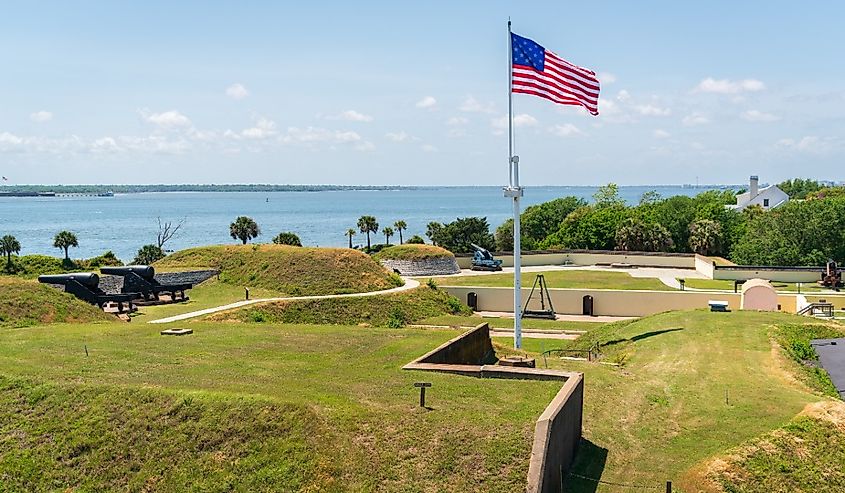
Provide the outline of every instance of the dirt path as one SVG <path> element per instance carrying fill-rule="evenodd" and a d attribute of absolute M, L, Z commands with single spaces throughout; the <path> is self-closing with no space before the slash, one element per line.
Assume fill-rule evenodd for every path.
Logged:
<path fill-rule="evenodd" d="M 150 324 L 163 324 L 181 321 L 223 311 L 259 303 L 278 301 L 289 301 L 340 298 L 361 297 L 381 295 L 395 293 L 405 291 L 419 287 L 420 283 L 415 280 L 407 278 L 403 278 L 406 283 L 402 286 L 380 291 L 369 292 L 331 295 L 323 295 L 292 297 L 262 298 L 241 301 L 220 306 L 186 313 L 149 321 Z"/>

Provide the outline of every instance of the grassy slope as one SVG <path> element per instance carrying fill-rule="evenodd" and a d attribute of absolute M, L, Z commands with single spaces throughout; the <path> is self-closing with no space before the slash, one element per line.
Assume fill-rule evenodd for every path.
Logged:
<path fill-rule="evenodd" d="M 319 479 L 314 437 L 319 430 L 314 414 L 305 406 L 239 398 L 213 399 L 201 396 L 179 396 L 172 393 L 107 386 L 89 387 L 34 383 L 0 377 L 0 480 L 3 491 L 47 491 L 70 485 L 81 491 L 231 491 L 234 486 L 243 491 L 300 491 Z"/>
<path fill-rule="evenodd" d="M 98 271 L 100 266 L 109 265 L 122 265 L 120 260 L 110 255 L 103 255 L 87 259 L 73 259 L 66 262 L 63 258 L 37 254 L 19 256 L 12 255 L 12 271 L 11 273 L 4 259 L 0 266 L 0 274 L 7 273 L 26 278 L 35 278 L 40 275 L 47 274 L 59 274 L 71 272 L 90 271 Z"/>
<path fill-rule="evenodd" d="M 385 329 L 325 326 L 285 326 L 242 324 L 194 323 L 194 335 L 176 338 L 164 337 L 145 324 L 64 325 L 0 331 L 0 374 L 13 378 L 39 378 L 62 388 L 69 397 L 32 427 L 7 413 L 0 423 L 6 431 L 0 440 L 0 476 L 16 470 L 3 459 L 19 453 L 16 439 L 39 443 L 38 457 L 61 457 L 89 428 L 144 441 L 144 446 L 127 446 L 137 467 L 128 468 L 105 453 L 83 448 L 90 465 L 83 473 L 106 490 L 108 478 L 128 474 L 133 484 L 154 483 L 161 472 L 154 463 L 141 467 L 160 456 L 154 445 L 146 445 L 165 418 L 173 427 L 193 418 L 203 423 L 195 429 L 203 439 L 180 438 L 174 445 L 188 456 L 188 467 L 179 470 L 179 481 L 202 481 L 210 467 L 207 460 L 220 460 L 219 469 L 235 469 L 229 458 L 242 453 L 240 463 L 272 464 L 294 471 L 317 488 L 351 491 L 518 491 L 524 487 L 535 420 L 560 387 L 560 383 L 470 378 L 452 375 L 401 371 L 400 366 L 457 334 L 450 330 Z M 307 414 L 292 421 L 255 409 L 243 411 L 243 417 L 227 413 L 233 399 L 263 399 L 277 406 L 304 406 L 316 416 L 314 428 L 301 428 Z M 193 399 L 211 407 L 215 416 L 199 415 L 164 417 L 179 399 Z M 273 429 L 268 432 L 247 430 L 266 419 L 291 427 L 294 436 L 278 446 L 264 445 L 269 437 L 286 439 Z M 127 416 L 127 428 L 111 430 L 99 417 L 128 415 L 146 401 L 153 402 L 135 417 Z M 421 411 L 417 406 L 418 393 L 412 384 L 422 379 L 433 383 L 428 402 L 433 411 Z M 3 397 L 16 403 L 15 413 L 34 415 L 48 409 L 31 400 L 12 397 Z M 262 435 L 261 439 L 246 441 L 236 454 L 219 453 L 221 440 Z M 84 399 L 78 404 L 75 392 L 89 392 L 89 386 L 106 386 L 114 398 Z M 238 481 L 259 483 L 261 475 L 246 465 Z M 81 424 L 72 435 L 50 432 L 66 422 Z M 63 470 L 51 472 L 51 477 L 72 477 L 83 472 Z M 61 469 L 76 467 L 74 461 L 50 462 Z M 73 483 L 61 480 L 49 486 L 58 490 Z M 118 390 L 137 392 L 137 398 L 127 399 Z M 301 451 L 301 429 L 310 447 Z M 278 452 L 286 447 L 294 449 L 290 456 Z M 83 343 L 89 347 L 89 358 L 82 349 Z M 152 418 L 150 435 L 145 424 Z M 178 398 L 160 397 L 162 392 Z"/>
<path fill-rule="evenodd" d="M 471 311 L 459 301 L 444 291 L 431 289 L 427 287 L 420 287 L 410 291 L 374 296 L 292 301 L 269 302 L 211 315 L 208 319 L 219 321 L 331 324 L 351 325 L 364 323 L 375 326 L 388 326 L 392 319 L 398 326 L 414 322 L 430 317 L 447 314 L 469 315 Z"/>
<path fill-rule="evenodd" d="M 824 402 L 810 405 L 797 417 L 781 428 L 756 439 L 743 446 L 733 450 L 727 457 L 718 459 L 707 465 L 704 471 L 706 478 L 703 482 L 710 491 L 784 493 L 798 492 L 845 491 L 845 468 L 843 464 L 843 452 L 845 448 L 845 405 L 841 402 Z"/>
<path fill-rule="evenodd" d="M 213 268 L 221 271 L 220 279 L 232 285 L 263 288 L 293 295 L 316 295 L 364 292 L 388 289 L 402 283 L 398 278 L 387 271 L 367 255 L 355 250 L 334 248 L 309 248 L 267 244 L 255 245 L 225 245 L 194 248 L 180 251 L 168 256 L 155 264 L 156 268 L 162 271 L 189 268 Z"/>
<path fill-rule="evenodd" d="M 377 260 L 419 260 L 433 258 L 454 258 L 454 255 L 449 251 L 438 246 L 419 244 L 405 244 L 388 247 L 375 254 L 373 258 Z"/>
<path fill-rule="evenodd" d="M 588 347 L 595 342 L 603 343 L 604 361 L 625 361 L 624 367 L 616 368 L 599 364 L 550 359 L 550 367 L 585 371 L 585 441 L 574 472 L 607 481 L 647 485 L 657 487 L 669 480 L 679 481 L 697 463 L 785 424 L 810 402 L 821 400 L 821 396 L 811 393 L 796 377 L 799 368 L 769 339 L 774 327 L 810 323 L 814 321 L 792 315 L 750 312 L 716 313 L 693 311 L 665 313 L 631 322 L 607 324 L 572 342 L 524 340 L 525 349 L 536 356 L 541 347 Z M 569 484 L 573 491 L 593 491 L 596 484 L 570 477 Z"/>
<path fill-rule="evenodd" d="M 98 308 L 49 286 L 28 280 L 24 280 L 13 277 L 0 276 L 0 327 L 14 327 L 57 322 L 85 322 L 114 320 L 113 316 L 106 314 Z"/>
<path fill-rule="evenodd" d="M 549 288 L 619 289 L 644 290 L 673 290 L 657 279 L 651 278 L 635 278 L 624 272 L 577 270 L 559 270 L 543 272 Z M 513 274 L 500 274 L 465 276 L 456 276 L 435 278 L 435 282 L 439 285 L 448 286 L 470 286 L 513 287 Z M 522 286 L 531 287 L 538 273 L 524 273 L 522 277 Z"/>
<path fill-rule="evenodd" d="M 186 293 L 190 296 L 188 302 L 153 306 L 140 306 L 137 313 L 133 314 L 133 318 L 143 322 L 204 309 L 228 304 L 243 300 L 245 296 L 244 288 L 239 286 L 219 281 L 213 278 L 198 285 Z M 285 295 L 277 291 L 260 288 L 250 288 L 250 299 L 261 298 L 280 297 Z"/>

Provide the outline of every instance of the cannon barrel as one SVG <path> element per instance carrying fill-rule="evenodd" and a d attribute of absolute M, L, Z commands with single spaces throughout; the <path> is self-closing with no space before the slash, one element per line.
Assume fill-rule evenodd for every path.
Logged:
<path fill-rule="evenodd" d="M 59 284 L 64 285 L 71 281 L 76 281 L 89 288 L 97 288 L 99 283 L 99 276 L 95 273 L 69 273 L 71 274 L 43 275 L 38 277 L 38 281 L 42 283 L 53 284 Z"/>
<path fill-rule="evenodd" d="M 101 267 L 100 270 L 102 274 L 120 276 L 124 276 L 133 273 L 145 279 L 150 280 L 154 278 L 155 274 L 155 270 L 153 266 L 141 265 L 130 265 L 128 266 L 121 266 Z"/>

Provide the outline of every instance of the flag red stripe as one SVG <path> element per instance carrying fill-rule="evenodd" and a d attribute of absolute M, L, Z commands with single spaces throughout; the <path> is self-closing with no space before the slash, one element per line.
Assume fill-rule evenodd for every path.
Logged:
<path fill-rule="evenodd" d="M 592 113 L 597 113 L 598 109 L 595 102 L 585 100 L 569 95 L 560 93 L 552 90 L 540 84 L 522 82 L 519 84 L 514 84 L 513 92 L 522 92 L 517 90 L 522 90 L 530 92 L 531 94 L 540 93 L 547 95 L 549 100 L 565 100 L 572 101 L 587 108 Z"/>
<path fill-rule="evenodd" d="M 545 63 L 544 72 L 551 72 L 563 78 L 570 80 L 591 90 L 591 91 L 599 92 L 599 82 L 595 77 L 582 74 L 563 68 L 551 61 L 547 58 Z"/>
<path fill-rule="evenodd" d="M 569 92 L 578 97 L 593 101 L 598 99 L 598 92 L 595 93 L 586 91 L 581 87 L 567 82 L 561 81 L 554 77 L 546 73 L 533 70 L 527 70 L 515 67 L 513 74 L 515 82 L 519 78 L 531 79 L 558 90 L 562 92 Z"/>
<path fill-rule="evenodd" d="M 558 56 L 554 53 L 550 51 L 546 50 L 545 52 L 546 56 L 546 60 L 551 60 L 558 63 L 563 65 L 568 68 L 580 73 L 586 77 L 591 78 L 595 78 L 595 72 L 591 70 L 575 65 L 565 60 Z"/>
<path fill-rule="evenodd" d="M 524 89 L 520 89 L 514 88 L 513 92 L 527 94 L 537 96 L 551 101 L 555 103 L 565 105 L 580 106 L 584 107 L 584 105 L 578 101 L 567 99 L 562 99 L 547 95 L 547 94 L 535 91 Z M 588 110 L 592 115 L 598 115 L 598 111 Z"/>
<path fill-rule="evenodd" d="M 597 96 L 585 96 L 580 94 L 565 87 L 560 87 L 549 83 L 535 74 L 529 75 L 514 73 L 514 77 L 513 81 L 514 85 L 528 85 L 550 91 L 562 97 L 566 97 L 581 100 L 589 104 L 594 107 L 597 106 Z"/>

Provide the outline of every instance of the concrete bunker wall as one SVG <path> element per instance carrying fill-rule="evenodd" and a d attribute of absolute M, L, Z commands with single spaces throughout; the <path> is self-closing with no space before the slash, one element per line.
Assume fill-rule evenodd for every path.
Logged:
<path fill-rule="evenodd" d="M 533 368 L 525 368 L 478 364 L 470 362 L 486 359 L 489 350 L 493 354 L 489 325 L 484 323 L 469 331 L 454 338 L 404 366 L 406 370 L 436 371 L 485 378 L 505 378 L 539 380 L 563 380 L 564 384 L 536 422 L 529 467 L 526 490 L 531 493 L 559 493 L 562 475 L 566 475 L 570 468 L 578 448 L 582 434 L 584 385 L 582 373 Z"/>

